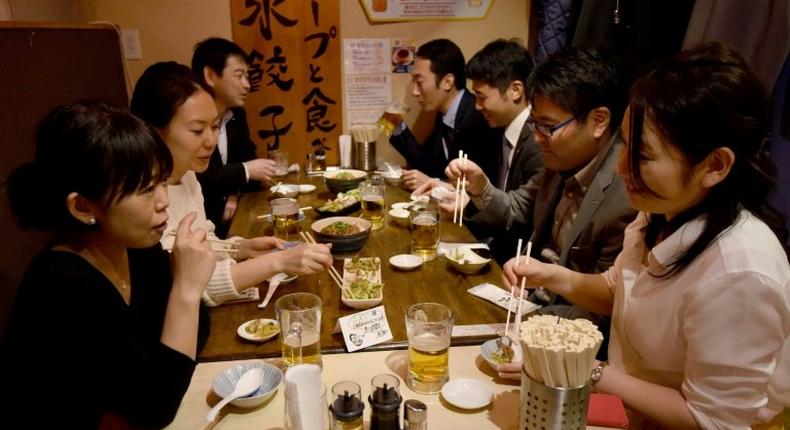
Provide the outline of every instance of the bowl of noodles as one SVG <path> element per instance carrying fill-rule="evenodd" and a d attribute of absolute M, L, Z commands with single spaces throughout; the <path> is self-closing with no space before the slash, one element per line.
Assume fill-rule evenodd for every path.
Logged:
<path fill-rule="evenodd" d="M 324 172 L 324 177 L 327 187 L 331 192 L 336 193 L 345 192 L 359 187 L 359 186 L 367 177 L 367 173 L 361 170 L 347 169 L 341 169 L 337 170 Z"/>
<path fill-rule="evenodd" d="M 362 248 L 367 241 L 371 228 L 371 224 L 369 221 L 355 217 L 330 217 L 316 221 L 311 225 L 311 229 L 317 241 L 321 243 L 332 243 L 332 254 L 340 254 L 356 252 Z"/>

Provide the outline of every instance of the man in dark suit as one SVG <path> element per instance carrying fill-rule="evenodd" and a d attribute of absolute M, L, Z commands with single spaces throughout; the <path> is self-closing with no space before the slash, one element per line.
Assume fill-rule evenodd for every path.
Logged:
<path fill-rule="evenodd" d="M 434 177 L 443 178 L 448 161 L 457 157 L 458 151 L 462 150 L 486 172 L 494 177 L 498 175 L 498 155 L 484 146 L 494 140 L 497 132 L 490 127 L 480 113 L 475 110 L 475 97 L 466 90 L 465 60 L 461 51 L 454 43 L 446 39 L 437 39 L 424 44 L 417 50 L 412 79 L 412 93 L 424 111 L 437 113 L 433 130 L 423 144 L 419 143 L 404 122 L 398 126 L 390 138 L 390 143 L 405 158 L 410 170 L 404 171 L 403 180 L 405 187 L 412 190 Z"/>
<path fill-rule="evenodd" d="M 219 38 L 209 38 L 196 45 L 192 60 L 192 69 L 194 74 L 214 90 L 214 100 L 220 116 L 220 128 L 218 134 L 218 145 L 212 155 L 208 169 L 204 172 L 197 175 L 202 187 L 207 218 L 216 225 L 216 234 L 224 238 L 234 213 L 239 192 L 260 189 L 260 182 L 270 184 L 276 168 L 274 160 L 258 158 L 255 145 L 250 138 L 244 106 L 250 87 L 247 74 L 248 67 L 245 52 L 233 42 Z"/>
<path fill-rule="evenodd" d="M 476 97 L 476 106 L 491 127 L 502 131 L 499 139 L 486 145 L 490 151 L 498 151 L 499 165 L 498 176 L 494 185 L 501 190 L 506 191 L 514 190 L 539 173 L 543 165 L 541 153 L 535 143 L 533 134 L 527 123 L 531 110 L 526 89 L 526 83 L 534 65 L 527 50 L 518 42 L 499 39 L 488 44 L 471 58 L 467 65 L 467 77 L 472 80 L 472 90 Z M 467 224 L 478 239 L 489 243 L 495 259 L 501 264 L 511 257 L 518 238 L 531 235 L 531 223 L 514 222 L 507 230 L 477 223 Z"/>

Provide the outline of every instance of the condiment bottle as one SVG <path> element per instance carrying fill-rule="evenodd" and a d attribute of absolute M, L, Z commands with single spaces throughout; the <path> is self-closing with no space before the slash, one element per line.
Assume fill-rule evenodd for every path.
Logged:
<path fill-rule="evenodd" d="M 318 171 L 325 171 L 326 169 L 326 154 L 325 150 L 321 149 L 322 150 L 317 150 L 315 153 L 315 159 L 316 163 L 315 170 Z"/>
<path fill-rule="evenodd" d="M 306 162 L 306 169 L 304 169 L 308 172 L 311 172 L 315 170 L 315 166 L 314 155 L 312 154 L 307 154 L 306 157 L 307 161 Z"/>
<path fill-rule="evenodd" d="M 404 430 L 427 430 L 427 407 L 423 402 L 413 399 L 409 399 L 404 402 Z"/>
<path fill-rule="evenodd" d="M 363 418 L 364 404 L 361 398 L 361 391 L 360 387 L 357 383 L 350 381 L 343 381 L 335 384 L 332 388 L 332 392 L 334 399 L 329 408 L 332 414 L 332 417 L 330 430 L 363 430 Z"/>
<path fill-rule="evenodd" d="M 396 376 L 389 374 L 383 374 L 375 376 L 371 381 L 371 393 L 369 397 L 369 402 L 371 406 L 371 413 L 370 430 L 400 430 L 400 422 L 399 411 L 402 399 L 399 393 L 399 381 Z"/>

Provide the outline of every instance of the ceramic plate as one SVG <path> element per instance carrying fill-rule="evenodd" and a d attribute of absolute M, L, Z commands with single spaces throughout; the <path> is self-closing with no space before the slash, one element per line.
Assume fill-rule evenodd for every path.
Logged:
<path fill-rule="evenodd" d="M 316 186 L 315 185 L 307 184 L 300 184 L 299 187 L 299 192 L 303 194 L 309 193 L 312 192 L 316 190 Z"/>
<path fill-rule="evenodd" d="M 407 209 L 411 206 L 412 202 L 399 202 L 397 203 L 393 203 L 391 206 L 392 209 L 402 209 L 409 210 Z"/>
<path fill-rule="evenodd" d="M 263 318 L 261 319 L 250 320 L 240 325 L 237 330 L 237 334 L 241 337 L 247 340 L 255 342 L 264 342 L 278 335 L 280 331 L 279 325 L 277 321 L 272 319 Z M 255 320 L 261 324 L 265 324 L 274 323 L 276 327 L 276 330 L 274 330 L 264 336 L 260 336 L 256 333 L 250 333 L 247 329 Z"/>
<path fill-rule="evenodd" d="M 459 408 L 466 409 L 477 409 L 485 407 L 492 401 L 493 395 L 493 391 L 488 385 L 481 381 L 475 379 L 465 378 L 459 378 L 448 381 L 442 388 L 441 393 L 443 398 L 449 403 Z"/>
<path fill-rule="evenodd" d="M 410 254 L 402 254 L 393 256 L 389 259 L 389 263 L 393 266 L 399 269 L 404 270 L 413 270 L 419 267 L 423 263 L 423 259 L 418 256 Z"/>

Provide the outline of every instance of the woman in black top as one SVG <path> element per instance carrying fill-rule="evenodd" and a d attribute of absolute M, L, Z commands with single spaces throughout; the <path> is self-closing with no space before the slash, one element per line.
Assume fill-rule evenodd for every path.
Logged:
<path fill-rule="evenodd" d="M 6 422 L 28 423 L 27 428 L 141 428 L 162 427 L 171 422 L 194 372 L 196 353 L 207 337 L 208 323 L 199 303 L 216 261 L 201 229 L 191 230 L 194 213 L 181 220 L 171 258 L 158 244 L 167 222 L 168 199 L 165 182 L 173 166 L 167 147 L 140 119 L 103 104 L 77 103 L 57 108 L 45 117 L 37 131 L 35 161 L 19 167 L 10 177 L 8 191 L 12 209 L 21 226 L 57 233 L 57 239 L 32 262 L 19 287 L 0 356 Z"/>

